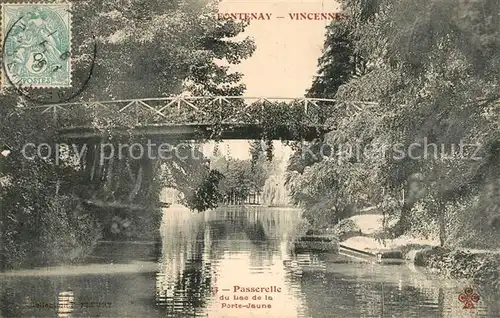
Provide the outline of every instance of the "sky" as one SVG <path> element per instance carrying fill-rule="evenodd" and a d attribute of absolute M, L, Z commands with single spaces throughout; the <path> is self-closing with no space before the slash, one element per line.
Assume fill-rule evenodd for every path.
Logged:
<path fill-rule="evenodd" d="M 257 47 L 252 57 L 238 65 L 232 66 L 231 70 L 240 72 L 244 74 L 243 81 L 246 85 L 247 89 L 244 96 L 253 97 L 290 97 L 294 98 L 303 97 L 306 91 L 310 86 L 317 71 L 317 61 L 321 54 L 325 37 L 325 28 L 331 21 L 321 20 L 292 20 L 288 17 L 288 13 L 303 12 L 307 13 L 318 12 L 339 12 L 338 4 L 334 1 L 310 0 L 222 0 L 219 9 L 219 13 L 272 13 L 273 17 L 269 20 L 254 20 L 241 36 L 249 36 L 253 38 Z M 244 140 L 225 141 L 218 148 L 224 153 L 229 150 L 230 156 L 241 159 L 250 159 L 248 141 Z M 276 150 L 287 151 L 278 140 L 274 144 Z M 210 152 L 213 148 L 213 144 L 208 144 L 205 149 Z M 282 19 L 274 18 L 278 16 L 287 17 Z"/>

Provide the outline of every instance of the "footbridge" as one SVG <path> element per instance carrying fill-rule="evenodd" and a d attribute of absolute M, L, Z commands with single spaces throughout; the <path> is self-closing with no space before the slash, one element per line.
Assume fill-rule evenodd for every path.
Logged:
<path fill-rule="evenodd" d="M 295 140 L 300 139 L 311 140 L 324 134 L 330 128 L 327 120 L 336 114 L 340 115 L 357 111 L 366 104 L 374 104 L 367 102 L 338 102 L 334 99 L 310 98 L 219 96 L 190 96 L 180 95 L 170 97 L 61 103 L 30 107 L 29 110 L 38 112 L 45 116 L 49 116 L 57 125 L 60 137 L 64 139 L 101 139 L 108 133 L 182 140 L 211 139 L 215 136 L 221 139 L 258 139 L 262 138 Z"/>

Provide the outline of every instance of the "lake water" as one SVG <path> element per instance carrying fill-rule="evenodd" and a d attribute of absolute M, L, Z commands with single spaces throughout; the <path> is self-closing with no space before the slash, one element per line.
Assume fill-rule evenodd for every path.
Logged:
<path fill-rule="evenodd" d="M 0 317 L 7 317 L 500 317 L 500 297 L 487 290 L 476 288 L 480 296 L 475 309 L 464 309 L 458 297 L 467 282 L 442 279 L 406 265 L 386 265 L 355 263 L 339 263 L 335 256 L 319 255 L 308 253 L 293 255 L 289 245 L 289 238 L 300 218 L 298 210 L 270 208 L 228 208 L 197 214 L 173 207 L 165 211 L 165 220 L 161 230 L 163 237 L 162 257 L 156 262 L 144 262 L 136 261 L 125 264 L 92 264 L 70 267 L 57 267 L 0 273 Z"/>

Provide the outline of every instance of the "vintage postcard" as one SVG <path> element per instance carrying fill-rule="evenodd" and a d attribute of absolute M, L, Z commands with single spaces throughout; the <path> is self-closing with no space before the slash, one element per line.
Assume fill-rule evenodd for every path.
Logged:
<path fill-rule="evenodd" d="M 0 182 L 0 317 L 275 317 L 279 318 L 368 317 L 500 317 L 500 6 L 498 0 L 114 0 L 32 1 L 1 1 Z"/>

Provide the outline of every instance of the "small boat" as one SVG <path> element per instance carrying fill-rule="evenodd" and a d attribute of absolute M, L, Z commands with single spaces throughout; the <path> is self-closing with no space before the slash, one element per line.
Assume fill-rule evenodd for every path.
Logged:
<path fill-rule="evenodd" d="M 377 254 L 371 252 L 365 251 L 360 250 L 349 247 L 342 244 L 339 244 L 339 253 L 346 256 L 357 260 L 362 262 L 375 263 L 379 260 Z"/>
<path fill-rule="evenodd" d="M 339 253 L 339 240 L 336 236 L 327 234 L 310 234 L 301 237 L 294 241 L 294 245 L 295 251 L 309 251 L 328 252 Z"/>
<path fill-rule="evenodd" d="M 365 251 L 350 247 L 343 244 L 339 244 L 340 248 L 340 254 L 350 257 L 357 260 L 370 263 L 375 263 L 389 265 L 397 265 L 405 263 L 402 252 L 398 250 L 383 250 L 375 252 L 373 251 Z"/>
<path fill-rule="evenodd" d="M 403 264 L 407 261 L 405 261 L 403 253 L 399 250 L 382 250 L 377 253 L 377 263 L 381 264 L 390 265 L 398 265 Z"/>

